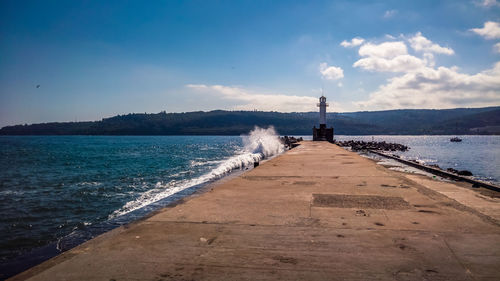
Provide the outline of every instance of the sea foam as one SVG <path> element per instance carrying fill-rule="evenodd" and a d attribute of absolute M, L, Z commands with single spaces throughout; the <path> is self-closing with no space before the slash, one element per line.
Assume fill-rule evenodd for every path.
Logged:
<path fill-rule="evenodd" d="M 199 177 L 193 179 L 177 181 L 171 181 L 166 183 L 158 182 L 154 188 L 143 193 L 136 199 L 128 202 L 122 207 L 112 213 L 108 218 L 111 219 L 128 213 L 146 206 L 190 187 L 212 181 L 222 177 L 235 169 L 240 169 L 251 166 L 256 162 L 275 156 L 284 152 L 285 148 L 281 142 L 278 135 L 273 127 L 261 128 L 256 126 L 248 135 L 242 135 L 243 147 L 241 150 L 235 151 L 235 155 L 224 160 L 215 168 Z M 193 166 L 202 164 L 198 162 L 192 162 Z M 206 161 L 213 163 L 213 161 Z"/>

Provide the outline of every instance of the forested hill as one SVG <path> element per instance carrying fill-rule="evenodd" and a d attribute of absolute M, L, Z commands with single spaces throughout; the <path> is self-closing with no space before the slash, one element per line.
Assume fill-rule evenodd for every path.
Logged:
<path fill-rule="evenodd" d="M 281 135 L 311 135 L 313 125 L 318 125 L 318 112 L 298 113 L 290 113 L 247 111 L 225 111 L 217 110 L 208 112 L 169 113 L 164 112 L 153 114 L 135 114 L 120 115 L 99 121 L 87 122 L 60 122 L 10 126 L 0 129 L 0 135 L 238 135 L 247 133 L 255 126 L 267 127 L 272 124 Z M 483 108 L 463 108 L 443 110 L 396 110 L 365 112 L 341 113 L 329 113 L 327 117 L 328 126 L 334 125 L 335 134 L 354 135 L 388 134 L 395 135 L 444 134 L 495 134 L 500 135 L 500 106 Z"/>

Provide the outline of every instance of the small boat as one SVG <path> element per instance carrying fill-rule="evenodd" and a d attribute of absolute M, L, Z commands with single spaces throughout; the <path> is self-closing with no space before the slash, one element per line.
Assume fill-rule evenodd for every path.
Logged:
<path fill-rule="evenodd" d="M 450 142 L 460 142 L 463 140 L 458 137 L 454 137 L 450 139 Z"/>

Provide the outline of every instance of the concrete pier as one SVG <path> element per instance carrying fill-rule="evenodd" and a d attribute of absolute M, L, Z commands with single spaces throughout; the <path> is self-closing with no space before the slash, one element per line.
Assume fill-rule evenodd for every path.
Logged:
<path fill-rule="evenodd" d="M 145 219 L 102 235 L 38 266 L 16 276 L 11 280 L 279 280 L 499 280 L 500 273 L 500 200 L 452 183 L 445 183 L 392 171 L 328 142 L 303 142 L 301 146 L 269 161 L 242 175 L 212 186 L 174 206 L 166 208 Z"/>

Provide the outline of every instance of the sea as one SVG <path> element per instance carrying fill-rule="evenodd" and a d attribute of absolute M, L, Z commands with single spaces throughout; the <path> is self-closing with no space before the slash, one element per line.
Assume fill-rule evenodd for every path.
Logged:
<path fill-rule="evenodd" d="M 395 154 L 406 160 L 416 160 L 418 163 L 426 165 L 437 165 L 444 170 L 451 168 L 458 170 L 467 170 L 473 173 L 473 178 L 500 186 L 500 136 L 478 136 L 480 135 L 457 136 L 463 141 L 459 142 L 451 142 L 449 139 L 456 136 L 400 136 L 379 135 L 375 136 L 336 136 L 336 139 L 340 141 L 352 140 L 386 142 L 403 144 L 411 148 L 407 151 L 403 152 L 400 151 L 390 152 L 390 154 Z M 381 157 L 374 156 L 375 160 Z M 414 171 L 414 169 L 406 169 L 409 171 Z"/>
<path fill-rule="evenodd" d="M 272 128 L 257 128 L 246 135 L 238 136 L 0 136 L 0 266 L 0 270 L 22 270 L 60 252 L 71 248 L 103 232 L 137 219 L 178 199 L 191 194 L 205 185 L 228 175 L 251 169 L 256 162 L 271 158 L 284 152 L 286 148 L 278 141 L 278 133 Z M 436 164 L 445 169 L 450 167 L 459 170 L 470 170 L 476 178 L 496 184 L 500 184 L 500 136 L 458 136 L 464 140 L 459 143 L 449 142 L 450 136 L 335 136 L 339 140 L 354 140 L 397 142 L 409 146 L 410 150 L 406 152 L 391 152 L 407 159 L 414 159 L 425 164 Z"/>

